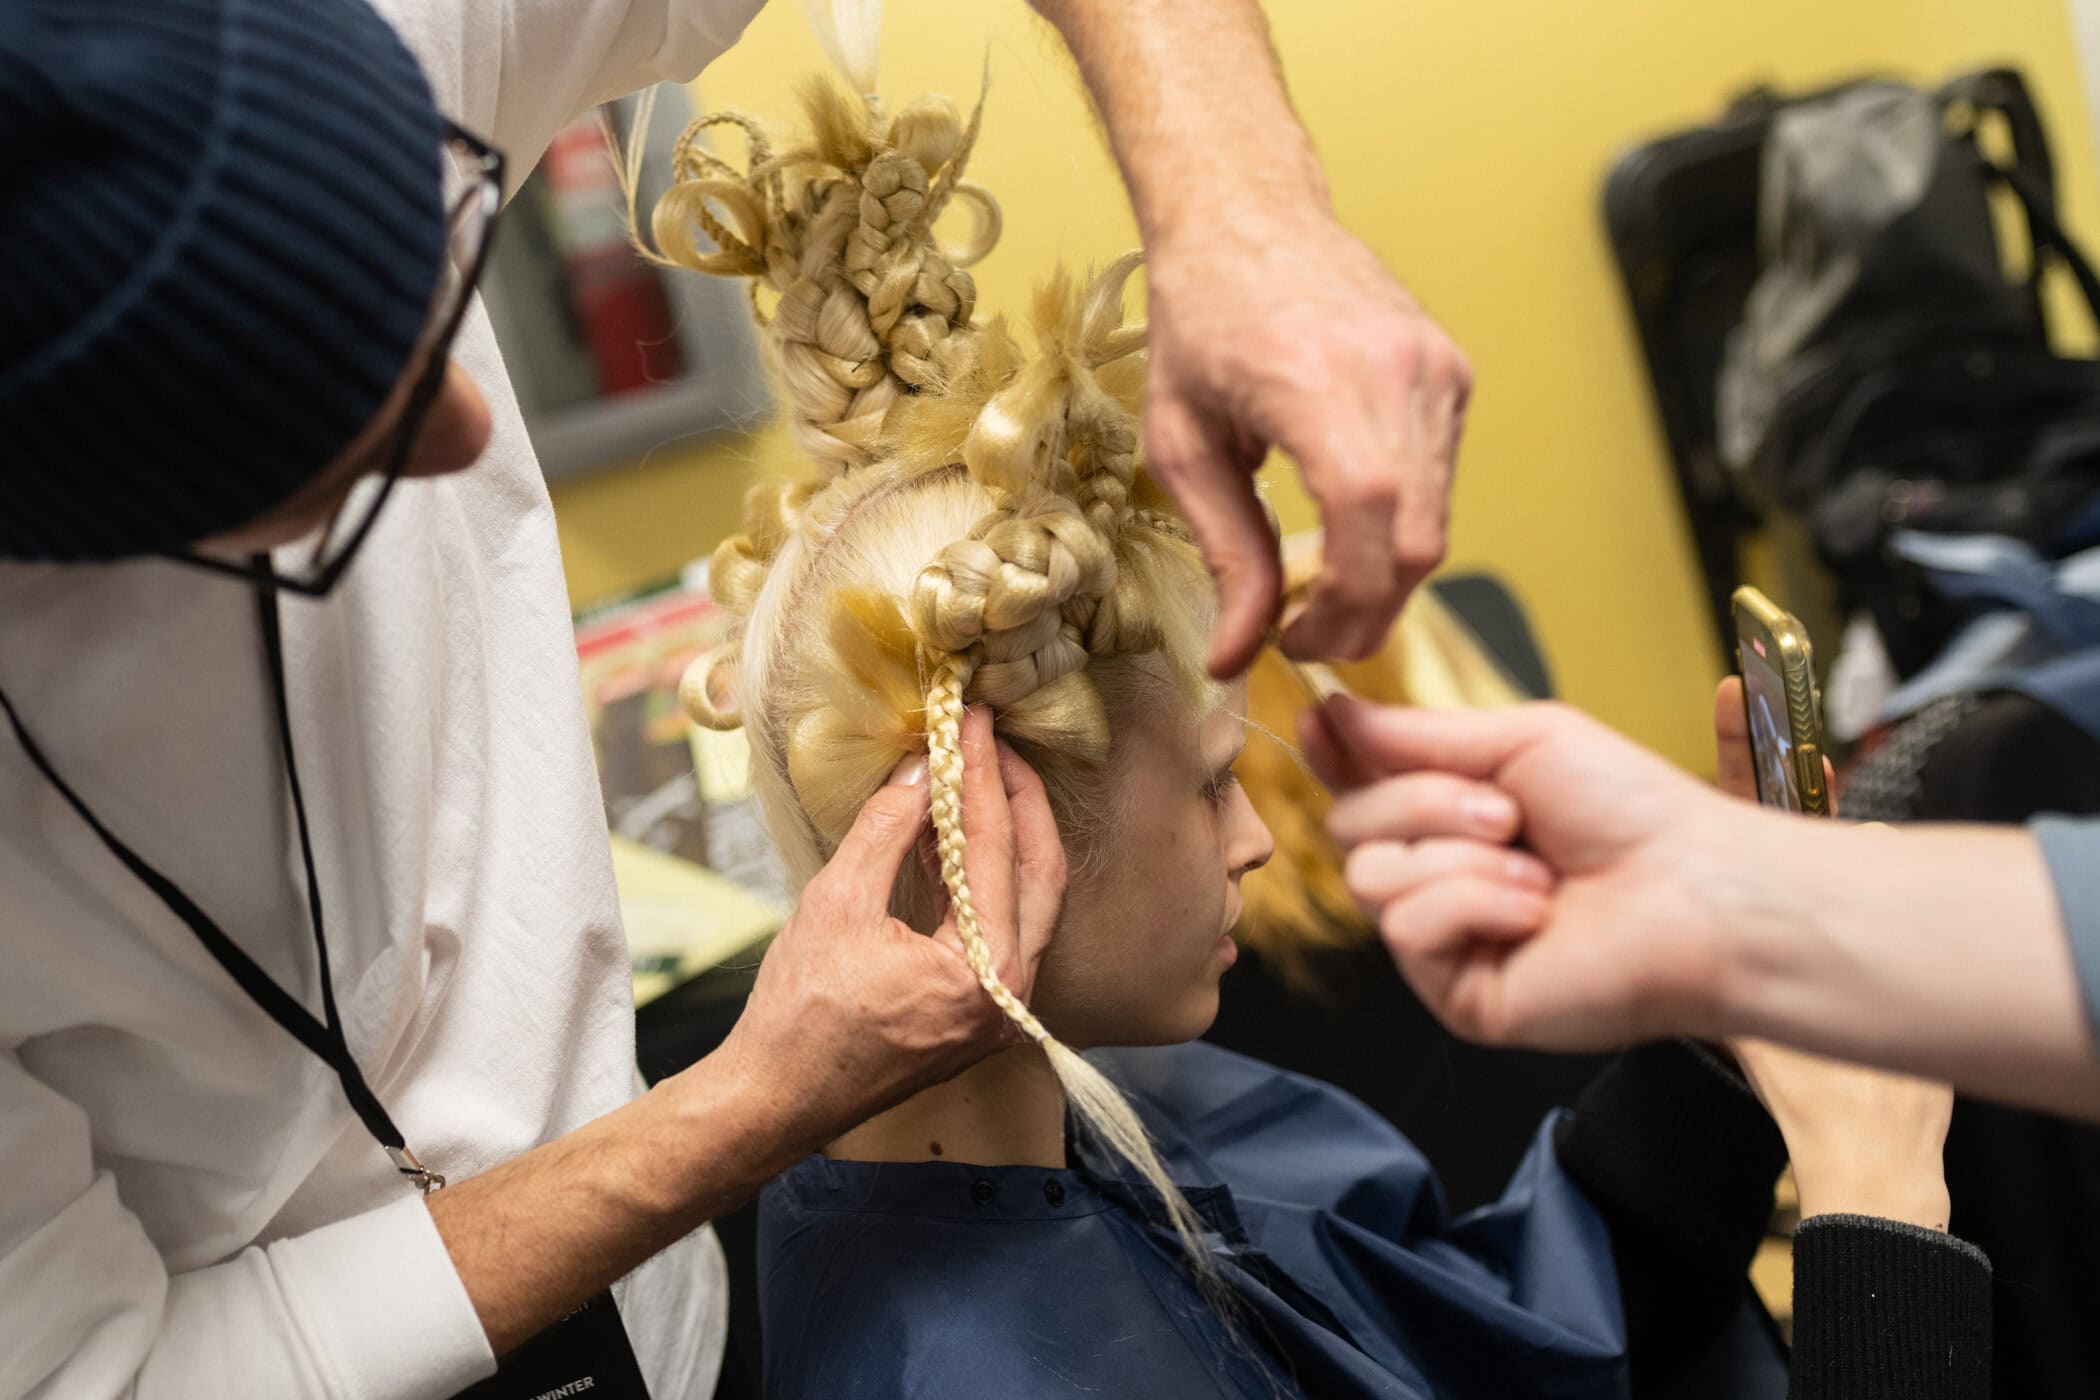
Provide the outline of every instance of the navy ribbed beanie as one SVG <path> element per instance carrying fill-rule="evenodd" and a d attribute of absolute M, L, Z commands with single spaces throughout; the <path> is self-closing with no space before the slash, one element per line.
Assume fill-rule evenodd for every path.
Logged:
<path fill-rule="evenodd" d="M 427 317 L 445 249 L 440 116 L 415 58 L 365 0 L 0 0 L 0 558 L 104 560 L 179 546 L 247 523 L 288 497 L 338 454 L 375 414 L 407 364 Z"/>

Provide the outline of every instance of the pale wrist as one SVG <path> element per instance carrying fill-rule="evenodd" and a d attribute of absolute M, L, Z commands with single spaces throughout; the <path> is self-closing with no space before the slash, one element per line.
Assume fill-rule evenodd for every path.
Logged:
<path fill-rule="evenodd" d="M 1815 963 L 1827 947 L 1818 932 L 1844 888 L 1843 868 L 1847 857 L 1840 831 L 1828 823 L 1781 815 L 1745 803 L 1729 801 L 1727 814 L 1708 838 L 1710 857 L 1700 898 L 1719 968 L 1712 1009 L 1715 1034 L 1766 1035 L 1789 1020 L 1794 1002 L 1818 986 Z"/>
<path fill-rule="evenodd" d="M 1822 1215 L 1857 1215 L 1897 1221 L 1943 1232 L 1948 1228 L 1951 1201 L 1941 1173 L 1921 1173 L 1912 1178 L 1847 1179 L 1841 1172 L 1824 1172 L 1812 1165 L 1805 1169 L 1797 1162 L 1794 1169 L 1800 1195 L 1800 1213 L 1803 1220 Z"/>

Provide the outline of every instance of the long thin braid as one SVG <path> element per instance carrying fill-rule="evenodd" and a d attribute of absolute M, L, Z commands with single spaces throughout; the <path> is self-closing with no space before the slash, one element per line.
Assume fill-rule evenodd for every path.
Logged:
<path fill-rule="evenodd" d="M 930 797 L 943 880 L 949 892 L 966 958 L 981 985 L 1006 1016 L 1031 1039 L 1042 1044 L 1052 1039 L 1046 1028 L 998 976 L 981 933 L 965 867 L 965 839 L 962 817 L 964 760 L 961 748 L 961 725 L 966 706 L 963 697 L 977 664 L 973 652 L 945 656 L 935 667 L 927 697 Z"/>
<path fill-rule="evenodd" d="M 1042 1047 L 1072 1109 L 1113 1153 L 1132 1165 L 1156 1193 L 1193 1266 L 1205 1294 L 1216 1302 L 1222 1295 L 1215 1264 L 1201 1240 L 1205 1227 L 1159 1160 L 1141 1120 L 1115 1086 L 1083 1056 L 1057 1040 L 996 973 L 981 932 L 965 868 L 966 841 L 963 823 L 963 756 L 961 744 L 964 695 L 977 664 L 973 651 L 943 655 L 935 664 L 927 693 L 930 800 L 942 873 L 968 963 L 988 995 L 1023 1033 Z"/>

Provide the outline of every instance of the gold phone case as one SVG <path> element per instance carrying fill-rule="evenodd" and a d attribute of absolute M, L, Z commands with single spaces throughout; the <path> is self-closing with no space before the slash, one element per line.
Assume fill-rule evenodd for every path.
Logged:
<path fill-rule="evenodd" d="M 1782 677 L 1799 794 L 1808 813 L 1830 816 L 1820 718 L 1814 677 L 1812 649 L 1805 629 L 1796 617 L 1773 604 L 1759 589 L 1747 586 L 1738 588 L 1731 598 L 1739 639 L 1763 641 L 1766 656 Z"/>

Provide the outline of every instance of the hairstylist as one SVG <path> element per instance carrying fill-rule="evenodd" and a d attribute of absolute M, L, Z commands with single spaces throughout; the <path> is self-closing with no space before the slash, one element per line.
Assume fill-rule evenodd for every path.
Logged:
<path fill-rule="evenodd" d="M 548 503 L 471 283 L 510 180 L 588 103 L 661 78 L 686 77 L 731 42 L 756 0 L 390 0 L 396 29 L 354 0 L 80 0 L 0 6 L 0 136 L 13 160 L 0 220 L 0 1395 L 444 1396 L 495 1369 L 517 1394 L 557 1388 L 586 1363 L 606 1394 L 627 1349 L 657 1397 L 706 1393 L 721 1350 L 719 1263 L 701 1222 L 843 1127 L 959 1068 L 997 1043 L 997 1018 L 948 937 L 920 938 L 885 917 L 882 896 L 925 819 L 924 785 L 903 774 L 866 811 L 779 939 L 733 1039 L 715 1056 L 637 1100 L 632 1011 Z M 972 884 L 1022 991 L 1054 917 L 1062 864 L 1039 789 L 1023 769 L 972 794 Z M 1235 365 L 1184 363 L 1185 419 L 1236 445 L 1285 434 L 1223 408 Z M 1218 5 L 1221 73 L 1284 113 L 1252 5 Z M 1245 249 L 1190 241 L 1161 253 L 1178 286 L 1222 286 Z M 1066 21 L 1152 37 L 1171 29 L 1171 6 Z M 1433 330 L 1389 286 L 1384 344 Z M 1187 474 L 1184 495 L 1253 501 L 1230 472 Z M 1135 167 L 1169 163 L 1190 143 L 1170 119 Z"/>
<path fill-rule="evenodd" d="M 1417 990 L 1456 1031 L 1479 1039 L 1557 1049 L 1591 1048 L 1668 1035 L 1755 1036 L 1944 1081 L 1969 1092 L 2100 1119 L 2100 822 L 2042 818 L 2027 828 L 1846 826 L 1779 815 L 1715 792 L 1587 717 L 1555 705 L 1470 713 L 1390 710 L 1341 700 L 1304 727 L 1313 760 L 1340 794 L 1330 826 L 1351 852 L 1347 877 Z M 1738 692 L 1724 686 L 1717 723 L 1741 724 Z"/>

